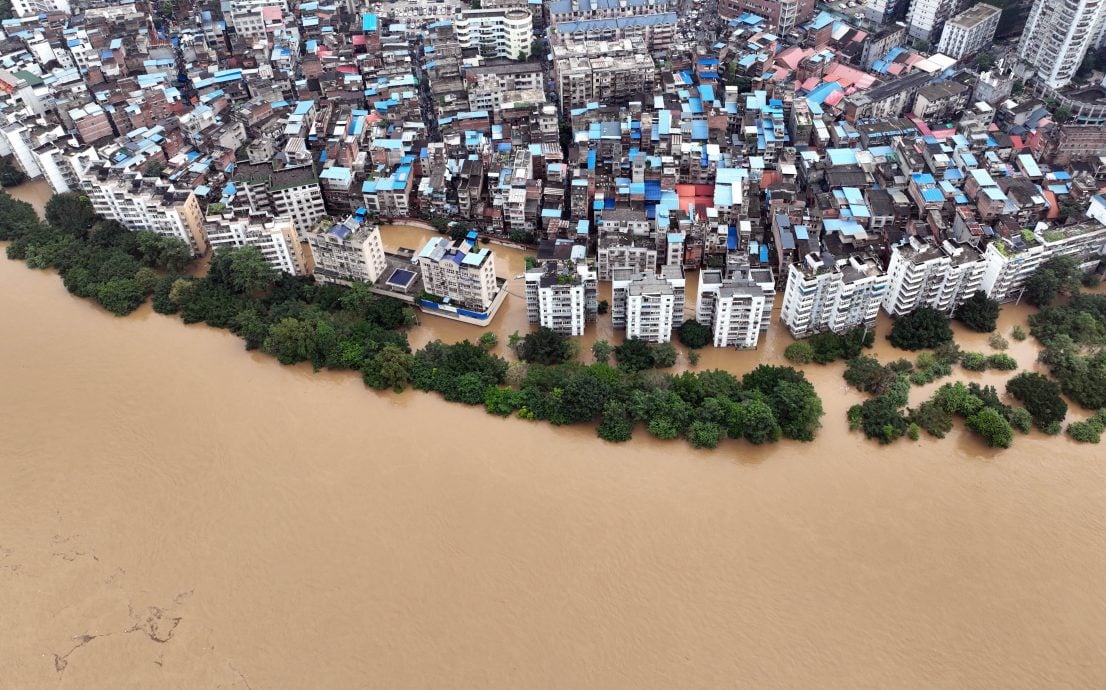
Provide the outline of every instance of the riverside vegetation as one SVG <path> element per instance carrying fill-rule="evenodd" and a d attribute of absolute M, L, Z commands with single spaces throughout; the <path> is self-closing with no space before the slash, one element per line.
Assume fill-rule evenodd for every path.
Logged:
<path fill-rule="evenodd" d="M 628 441 L 639 422 L 657 439 L 684 437 L 696 448 L 714 448 L 727 436 L 761 444 L 785 438 L 812 441 L 824 415 L 820 398 L 803 373 L 789 367 L 762 365 L 740 378 L 721 370 L 667 374 L 660 370 L 674 365 L 678 354 L 671 344 L 652 345 L 633 339 L 615 347 L 597 342 L 592 365 L 575 360 L 575 343 L 545 328 L 509 340 L 520 361 L 510 362 L 490 352 L 499 340 L 493 334 L 452 345 L 437 340 L 412 353 L 405 331 L 418 322 L 416 312 L 398 300 L 373 294 L 365 284 L 347 287 L 317 285 L 310 279 L 273 272 L 256 249 L 249 247 L 216 252 L 203 278 L 186 275 L 191 253 L 182 242 L 147 232 L 130 232 L 118 223 L 96 217 L 86 198 L 76 194 L 55 195 L 46 206 L 46 223 L 41 222 L 30 205 L 0 193 L 0 240 L 11 241 L 6 254 L 34 268 L 56 268 L 70 293 L 95 300 L 114 314 L 127 315 L 151 297 L 155 311 L 231 331 L 243 339 L 246 349 L 260 349 L 284 364 L 310 362 L 314 368 L 358 370 L 368 387 L 401 391 L 408 387 L 440 393 L 446 400 L 485 407 L 489 414 L 544 420 L 557 425 L 598 422 L 598 436 L 612 442 Z M 688 324 L 680 335 L 698 345 L 703 335 Z"/>
<path fill-rule="evenodd" d="M 1026 294 L 1042 310 L 1030 317 L 1031 332 L 1045 347 L 1039 358 L 1057 380 L 1032 372 L 1021 372 L 1006 382 L 1006 392 L 1024 407 L 1005 405 L 994 387 L 957 382 L 943 384 L 930 399 L 912 409 L 907 407 L 910 384 L 923 385 L 951 373 L 955 363 L 970 371 L 996 370 L 1015 371 L 1018 362 L 1004 353 L 961 353 L 942 314 L 924 307 L 896 320 L 889 337 L 894 346 L 909 350 L 932 348 L 932 352 L 921 352 L 914 364 L 904 359 L 885 365 L 870 357 L 857 356 L 846 362 L 845 381 L 874 398 L 851 408 L 847 414 L 851 429 L 861 429 L 866 436 L 886 445 L 905 435 L 917 440 L 921 430 L 941 439 L 951 428 L 957 415 L 990 446 L 1004 448 L 1011 446 L 1015 430 L 1027 434 L 1034 425 L 1047 434 L 1060 434 L 1069 409 L 1061 394 L 1095 412 L 1088 420 L 1069 423 L 1067 433 L 1077 442 L 1098 443 L 1106 425 L 1106 295 L 1079 294 L 1078 287 L 1096 285 L 1095 277 L 1082 278 L 1073 259 L 1062 257 L 1048 261 L 1027 283 Z M 957 317 L 973 330 L 986 333 L 995 330 L 999 305 L 980 293 L 968 300 Z M 995 333 L 989 338 L 990 347 L 1003 351 L 1009 344 L 1001 334 Z M 1068 304 L 1051 305 L 1060 294 L 1072 294 Z M 1021 341 L 1027 336 L 1020 326 L 1013 328 L 1012 337 Z"/>

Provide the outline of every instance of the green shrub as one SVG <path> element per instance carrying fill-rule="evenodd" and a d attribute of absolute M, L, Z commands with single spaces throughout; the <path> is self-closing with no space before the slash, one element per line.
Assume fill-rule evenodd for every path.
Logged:
<path fill-rule="evenodd" d="M 815 353 L 813 347 L 806 341 L 797 341 L 787 346 L 784 352 L 784 356 L 789 362 L 800 365 L 810 363 L 814 358 Z"/>
<path fill-rule="evenodd" d="M 1007 418 L 1012 427 L 1023 433 L 1029 433 L 1032 425 L 1032 416 L 1025 408 L 1018 407 L 1012 408 Z"/>
<path fill-rule="evenodd" d="M 986 366 L 993 369 L 1005 371 L 1012 371 L 1018 368 L 1017 361 L 1008 355 L 1001 353 L 998 353 L 987 356 Z"/>
<path fill-rule="evenodd" d="M 928 434 L 937 438 L 943 438 L 953 428 L 953 418 L 951 413 L 945 410 L 931 399 L 922 403 L 917 409 L 912 411 L 910 415 L 910 421 L 925 430 Z"/>
<path fill-rule="evenodd" d="M 1011 426 L 997 411 L 989 407 L 981 410 L 976 414 L 966 419 L 966 423 L 969 428 L 982 436 L 989 446 L 1003 448 L 1007 448 L 1011 445 L 1013 438 L 1013 432 Z"/>
<path fill-rule="evenodd" d="M 1096 444 L 1100 443 L 1103 426 L 1097 423 L 1093 420 L 1071 422 L 1067 428 L 1067 432 L 1072 439 L 1081 443 L 1089 443 Z"/>
<path fill-rule="evenodd" d="M 961 361 L 961 366 L 970 371 L 983 372 L 987 367 L 987 356 L 981 353 L 973 352 L 968 352 L 963 354 Z"/>

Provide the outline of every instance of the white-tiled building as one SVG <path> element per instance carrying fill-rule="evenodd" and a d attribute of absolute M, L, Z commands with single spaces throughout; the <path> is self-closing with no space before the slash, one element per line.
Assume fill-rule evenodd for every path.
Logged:
<path fill-rule="evenodd" d="M 274 216 L 287 216 L 292 222 L 300 236 L 304 237 L 326 213 L 322 191 L 312 166 L 288 167 L 275 170 L 268 164 L 237 163 L 230 191 L 224 189 L 224 195 L 244 197 L 250 209 L 256 212 L 267 212 Z"/>
<path fill-rule="evenodd" d="M 121 174 L 96 163 L 81 176 L 80 185 L 98 215 L 118 222 L 133 231 L 148 231 L 179 239 L 187 244 L 195 255 L 203 254 L 207 248 L 203 230 L 203 214 L 192 190 L 179 190 L 160 180 L 144 178 L 139 173 Z"/>
<path fill-rule="evenodd" d="M 1066 86 L 1077 72 L 1086 53 L 1096 43 L 1106 20 L 1106 2 L 1102 0 L 1071 0 L 1063 3 L 1052 0 L 1035 0 L 1020 39 L 1017 52 L 1018 69 L 1023 76 L 1033 76 L 1052 88 L 1057 89 Z"/>
<path fill-rule="evenodd" d="M 575 336 L 582 335 L 587 324 L 595 320 L 598 308 L 598 280 L 596 271 L 585 261 L 586 249 L 581 245 L 558 243 L 554 249 L 539 248 L 538 259 L 541 265 L 525 272 L 525 293 L 529 321 L 551 329 L 564 335 Z"/>
<path fill-rule="evenodd" d="M 667 342 L 671 340 L 672 331 L 682 323 L 685 299 L 685 281 L 680 266 L 667 267 L 660 275 L 649 272 L 634 272 L 629 269 L 618 269 L 614 272 L 612 282 L 612 323 L 616 328 L 624 329 L 627 338 L 635 338 L 654 343 Z"/>
<path fill-rule="evenodd" d="M 306 267 L 301 245 L 294 227 L 288 218 L 274 218 L 266 214 L 238 214 L 231 212 L 209 214 L 205 220 L 204 228 L 209 246 L 214 250 L 225 247 L 255 246 L 273 269 L 294 275 L 306 275 Z"/>
<path fill-rule="evenodd" d="M 937 50 L 941 53 L 958 60 L 981 51 L 990 46 L 998 26 L 1001 10 L 990 4 L 980 3 L 962 12 L 951 19 L 945 24 Z"/>
<path fill-rule="evenodd" d="M 799 263 L 790 265 L 781 311 L 781 321 L 796 338 L 803 338 L 826 330 L 842 334 L 854 328 L 874 325 L 882 301 L 890 282 L 880 263 L 875 257 L 860 254 L 839 260 L 828 254 L 809 253 Z"/>
<path fill-rule="evenodd" d="M 960 305 L 981 289 L 986 262 L 979 251 L 970 246 L 956 245 L 947 240 L 940 245 L 911 236 L 906 244 L 893 246 L 887 273 L 890 282 L 882 303 L 883 309 L 892 316 L 901 316 L 923 306 L 931 307 L 952 317 Z"/>
<path fill-rule="evenodd" d="M 1099 259 L 1106 251 L 1106 225 L 1094 219 L 1081 223 L 1062 227 L 1050 228 L 1043 224 L 1035 231 L 1024 231 L 1021 236 L 1012 238 L 999 237 L 990 243 L 984 251 L 985 268 L 982 281 L 982 288 L 991 298 L 1000 302 L 1006 302 L 1018 299 L 1028 278 L 1047 260 L 1056 256 L 1069 256 L 1074 257 L 1084 271 L 1090 271 L 1098 265 Z"/>
<path fill-rule="evenodd" d="M 513 8 L 496 8 L 492 9 L 474 9 L 462 11 L 454 23 L 457 39 L 463 48 L 476 48 L 482 56 L 515 59 L 529 55 L 533 38 L 533 17 L 527 9 Z"/>
<path fill-rule="evenodd" d="M 388 267 L 378 227 L 360 215 L 355 214 L 336 224 L 329 223 L 329 219 L 320 222 L 307 237 L 314 264 L 313 274 L 318 282 L 351 285 L 356 282 L 376 283 Z"/>
<path fill-rule="evenodd" d="M 431 238 L 417 256 L 425 291 L 448 300 L 449 304 L 484 313 L 490 308 L 498 293 L 493 253 L 487 248 L 476 248 L 471 239 L 462 240 L 455 245 L 447 237 Z"/>
<path fill-rule="evenodd" d="M 721 271 L 712 269 L 701 271 L 696 308 L 696 321 L 711 329 L 714 347 L 734 347 L 740 349 L 756 348 L 762 330 L 765 326 L 764 317 L 766 310 L 770 313 L 771 303 L 761 286 L 751 280 L 724 280 Z"/>

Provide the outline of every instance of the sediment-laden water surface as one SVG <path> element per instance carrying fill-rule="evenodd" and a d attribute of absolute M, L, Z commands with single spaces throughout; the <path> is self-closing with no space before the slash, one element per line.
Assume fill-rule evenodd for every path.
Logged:
<path fill-rule="evenodd" d="M 847 431 L 843 411 L 861 398 L 843 386 L 840 366 L 806 368 L 828 410 L 818 442 L 757 447 L 727 440 L 716 452 L 639 436 L 620 447 L 602 443 L 591 430 L 505 420 L 422 393 L 373 394 L 356 377 L 280 366 L 226 333 L 153 314 L 147 307 L 124 319 L 68 295 L 56 275 L 0 259 L 0 612 L 0 686 L 15 688 L 434 688 L 1101 687 L 1106 674 L 1106 596 L 1106 463 L 1101 448 L 1040 435 L 1018 436 L 1009 451 L 990 451 L 966 433 L 881 448 Z M 701 365 L 745 371 L 781 352 L 788 339 L 774 330 L 757 353 L 709 352 Z M 427 316 L 412 343 L 479 335 L 453 323 Z M 512 297 L 496 320 L 502 335 L 526 324 L 521 300 Z M 1031 341 L 1012 344 L 1011 354 L 1028 364 L 1036 348 Z M 986 351 L 985 338 L 957 331 L 967 349 Z M 501 273 L 520 273 L 521 258 L 503 253 Z M 1024 322 L 1025 309 L 1007 308 L 1001 325 Z M 413 237 L 385 231 L 386 244 L 411 246 Z M 968 375 L 998 383 L 1005 375 Z"/>

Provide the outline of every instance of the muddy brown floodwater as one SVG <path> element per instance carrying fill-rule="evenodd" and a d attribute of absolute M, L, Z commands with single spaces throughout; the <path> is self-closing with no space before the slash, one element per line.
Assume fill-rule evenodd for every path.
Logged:
<path fill-rule="evenodd" d="M 878 447 L 847 431 L 843 413 L 860 397 L 844 388 L 840 366 L 806 368 L 824 400 L 828 416 L 816 443 L 757 447 L 727 440 L 716 452 L 639 436 L 618 447 L 600 442 L 592 430 L 501 419 L 421 393 L 374 394 L 353 376 L 280 366 L 226 333 L 141 311 L 120 319 L 66 293 L 57 276 L 0 258 L 0 612 L 0 688 L 898 688 L 1101 687 L 1106 676 L 1106 465 L 1100 448 L 1033 434 L 996 453 L 957 429 L 947 438 Z M 741 372 L 778 355 L 789 339 L 774 329 L 758 353 L 710 352 L 704 363 Z M 413 339 L 476 337 L 472 330 L 427 315 Z M 493 325 L 502 336 L 526 324 L 521 300 L 511 297 Z M 385 243 L 414 247 L 417 231 L 385 229 Z M 497 250 L 504 275 L 521 273 L 521 254 Z M 1024 308 L 1006 308 L 1002 329 L 1025 320 Z M 1036 349 L 1014 342 L 1011 353 L 1028 365 Z M 983 337 L 958 332 L 973 349 L 987 350 Z"/>

